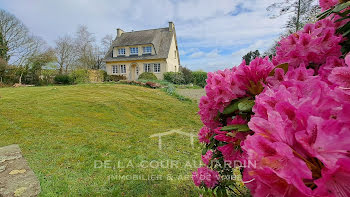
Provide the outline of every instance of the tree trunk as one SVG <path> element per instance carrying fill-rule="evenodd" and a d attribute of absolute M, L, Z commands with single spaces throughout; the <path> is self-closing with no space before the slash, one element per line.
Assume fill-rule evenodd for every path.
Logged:
<path fill-rule="evenodd" d="M 63 64 L 61 64 L 60 63 L 59 74 L 62 74 L 63 72 Z"/>
<path fill-rule="evenodd" d="M 20 77 L 19 78 L 19 84 L 22 84 L 22 80 L 23 72 L 22 70 Z"/>
<path fill-rule="evenodd" d="M 296 33 L 299 29 L 300 23 L 300 14 L 301 4 L 301 0 L 298 0 L 297 12 L 296 27 Z"/>

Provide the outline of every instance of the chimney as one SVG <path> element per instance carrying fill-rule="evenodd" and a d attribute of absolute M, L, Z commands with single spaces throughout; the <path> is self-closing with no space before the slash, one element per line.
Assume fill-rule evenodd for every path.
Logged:
<path fill-rule="evenodd" d="M 117 31 L 117 38 L 121 36 L 124 32 L 122 29 L 118 28 Z"/>
<path fill-rule="evenodd" d="M 173 31 L 175 27 L 174 28 L 174 23 L 173 22 L 169 22 L 169 31 L 172 32 Z"/>

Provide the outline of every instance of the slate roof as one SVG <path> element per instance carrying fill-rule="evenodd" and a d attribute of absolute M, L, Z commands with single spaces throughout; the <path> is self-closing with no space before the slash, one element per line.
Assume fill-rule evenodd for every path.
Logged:
<path fill-rule="evenodd" d="M 116 38 L 113 42 L 109 50 L 105 56 L 104 61 L 108 62 L 109 61 L 128 61 L 132 60 L 155 59 L 159 59 L 168 57 L 170 47 L 173 35 L 174 35 L 174 31 L 169 32 L 169 28 L 160 28 L 158 29 L 154 29 L 138 31 L 128 32 L 124 32 L 121 36 Z M 115 47 L 132 46 L 139 45 L 143 45 L 146 44 L 153 44 L 155 51 L 154 55 L 130 56 L 124 56 L 112 57 L 112 49 Z"/>

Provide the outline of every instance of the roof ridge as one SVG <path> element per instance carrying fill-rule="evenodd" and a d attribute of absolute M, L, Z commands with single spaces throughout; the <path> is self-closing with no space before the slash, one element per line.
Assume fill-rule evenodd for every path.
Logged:
<path fill-rule="evenodd" d="M 152 29 L 140 30 L 128 32 L 123 32 L 123 34 L 126 33 L 132 33 L 137 32 L 148 31 L 155 30 L 168 29 L 168 27 L 163 27 L 165 28 L 158 28 Z"/>

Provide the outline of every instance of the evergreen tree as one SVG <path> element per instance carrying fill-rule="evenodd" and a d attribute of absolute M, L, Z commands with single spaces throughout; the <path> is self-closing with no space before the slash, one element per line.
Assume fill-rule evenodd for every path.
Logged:
<path fill-rule="evenodd" d="M 7 63 L 9 59 L 9 55 L 7 54 L 8 50 L 7 44 L 5 40 L 4 41 L 3 36 L 1 32 L 0 30 L 0 58 L 6 61 Z"/>
<path fill-rule="evenodd" d="M 245 60 L 246 64 L 249 65 L 251 61 L 257 57 L 261 56 L 260 55 L 260 53 L 257 49 L 256 51 L 251 51 L 247 53 L 247 54 L 242 57 L 243 60 Z"/>

